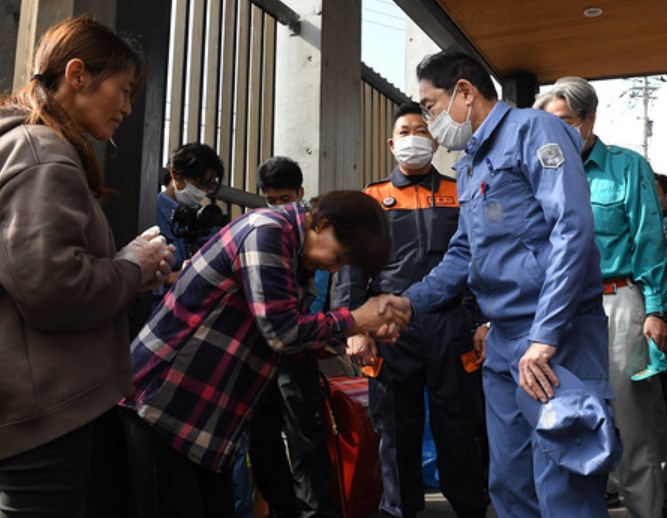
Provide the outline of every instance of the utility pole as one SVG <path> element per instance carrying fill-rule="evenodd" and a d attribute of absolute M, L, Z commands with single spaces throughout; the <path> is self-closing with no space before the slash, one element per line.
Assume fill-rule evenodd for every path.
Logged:
<path fill-rule="evenodd" d="M 652 135 L 653 120 L 651 118 L 649 112 L 653 102 L 656 99 L 655 92 L 662 87 L 662 83 L 666 82 L 665 76 L 644 76 L 644 77 L 631 78 L 632 84 L 621 96 L 628 94 L 629 105 L 634 106 L 637 102 L 641 101 L 642 111 L 643 131 L 641 147 L 643 156 L 648 160 L 648 150 L 649 140 Z"/>
<path fill-rule="evenodd" d="M 652 134 L 652 128 L 653 120 L 649 118 L 649 105 L 651 100 L 655 99 L 652 93 L 660 87 L 654 86 L 649 87 L 649 81 L 648 77 L 643 77 L 643 92 L 642 96 L 643 106 L 643 122 L 644 120 L 643 128 L 642 155 L 648 160 L 648 141 Z"/>

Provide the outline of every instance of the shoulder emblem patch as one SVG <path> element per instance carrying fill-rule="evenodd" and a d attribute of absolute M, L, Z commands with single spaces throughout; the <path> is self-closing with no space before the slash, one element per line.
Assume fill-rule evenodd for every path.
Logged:
<path fill-rule="evenodd" d="M 559 145 L 554 143 L 550 143 L 539 148 L 537 152 L 540 162 L 544 168 L 556 169 L 565 162 L 565 157 Z"/>
<path fill-rule="evenodd" d="M 396 203 L 396 199 L 390 196 L 387 197 L 386 197 L 382 200 L 382 204 L 386 207 L 391 207 L 395 205 Z"/>

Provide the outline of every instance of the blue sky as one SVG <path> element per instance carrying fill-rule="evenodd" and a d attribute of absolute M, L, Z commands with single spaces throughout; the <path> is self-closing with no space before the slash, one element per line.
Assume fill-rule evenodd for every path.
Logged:
<path fill-rule="evenodd" d="M 362 61 L 403 91 L 404 89 L 405 22 L 405 13 L 391 0 L 363 0 L 362 6 Z"/>

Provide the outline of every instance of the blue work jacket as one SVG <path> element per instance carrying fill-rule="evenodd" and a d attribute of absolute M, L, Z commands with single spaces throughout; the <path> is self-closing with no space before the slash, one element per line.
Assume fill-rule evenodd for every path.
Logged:
<path fill-rule="evenodd" d="M 560 337 L 570 328 L 572 318 L 579 312 L 601 308 L 602 283 L 599 262 L 599 254 L 594 241 L 594 225 L 589 196 L 589 189 L 580 154 L 579 136 L 554 115 L 530 109 L 513 109 L 499 100 L 467 145 L 465 156 L 456 164 L 458 197 L 461 208 L 458 228 L 442 261 L 421 281 L 413 285 L 404 294 L 412 301 L 416 315 L 435 309 L 460 293 L 467 280 L 484 314 L 508 333 L 517 335 L 527 333 L 532 341 L 558 346 Z"/>

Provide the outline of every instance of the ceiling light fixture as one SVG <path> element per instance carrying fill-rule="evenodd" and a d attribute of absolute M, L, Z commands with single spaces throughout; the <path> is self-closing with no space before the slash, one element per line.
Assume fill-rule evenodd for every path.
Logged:
<path fill-rule="evenodd" d="M 603 9 L 596 7 L 592 7 L 585 9 L 583 13 L 585 17 L 587 17 L 592 18 L 597 17 L 603 14 Z"/>

